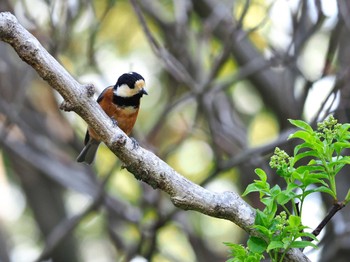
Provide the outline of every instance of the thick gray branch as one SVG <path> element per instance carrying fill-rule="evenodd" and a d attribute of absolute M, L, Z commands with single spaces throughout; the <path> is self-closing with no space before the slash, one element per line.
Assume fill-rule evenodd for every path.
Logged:
<path fill-rule="evenodd" d="M 149 184 L 154 188 L 158 188 L 169 194 L 174 204 L 182 209 L 191 210 L 195 210 L 211 216 L 228 219 L 236 223 L 246 230 L 253 223 L 254 217 L 254 213 L 250 206 L 245 203 L 239 196 L 232 192 L 218 193 L 211 192 L 191 182 L 176 172 L 164 162 L 152 153 L 142 148 L 134 149 L 131 140 L 118 128 L 113 126 L 111 121 L 94 100 L 90 97 L 88 89 L 85 85 L 80 85 L 40 44 L 33 36 L 18 23 L 16 18 L 9 13 L 0 13 L 0 36 L 1 40 L 10 44 L 24 61 L 32 66 L 42 78 L 61 94 L 69 108 L 81 116 L 88 124 L 92 126 L 101 137 L 106 144 L 124 163 L 127 169 L 134 174 L 136 178 Z"/>
<path fill-rule="evenodd" d="M 195 210 L 207 215 L 232 221 L 248 232 L 254 233 L 250 227 L 254 222 L 254 210 L 234 192 L 217 193 L 207 190 L 193 183 L 182 176 L 151 152 L 141 148 L 133 149 L 133 142 L 118 128 L 113 126 L 112 122 L 91 97 L 91 87 L 79 84 L 40 44 L 29 32 L 20 25 L 15 17 L 9 13 L 0 13 L 0 39 L 10 44 L 24 61 L 33 67 L 37 72 L 49 85 L 60 93 L 65 101 L 64 109 L 74 111 L 79 115 L 93 128 L 106 144 L 125 165 L 128 170 L 138 179 L 169 194 L 174 205 L 185 210 Z M 309 261 L 301 252 L 294 250 L 294 254 L 289 256 L 290 261 Z"/>

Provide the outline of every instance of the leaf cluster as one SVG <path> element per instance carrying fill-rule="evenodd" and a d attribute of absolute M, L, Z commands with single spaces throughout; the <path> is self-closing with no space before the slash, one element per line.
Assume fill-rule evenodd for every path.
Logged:
<path fill-rule="evenodd" d="M 300 120 L 290 120 L 290 123 L 299 128 L 296 132 L 290 135 L 289 139 L 297 139 L 301 141 L 294 149 L 293 156 L 290 156 L 284 151 L 276 147 L 274 154 L 271 158 L 270 165 L 286 182 L 286 186 L 283 190 L 278 184 L 271 187 L 267 180 L 267 174 L 261 169 L 256 169 L 255 172 L 259 178 L 249 185 L 243 194 L 244 196 L 252 192 L 259 192 L 260 201 L 265 205 L 263 210 L 257 210 L 254 227 L 260 236 L 250 236 L 246 247 L 229 243 L 231 254 L 234 260 L 228 261 L 259 261 L 263 258 L 263 254 L 267 253 L 273 261 L 282 261 L 287 251 L 291 248 L 304 248 L 308 246 L 318 247 L 309 240 L 317 240 L 314 234 L 305 232 L 306 227 L 302 224 L 303 204 L 309 195 L 317 192 L 327 194 L 333 198 L 334 202 L 338 201 L 335 177 L 345 165 L 350 164 L 350 157 L 342 154 L 344 150 L 350 147 L 350 134 L 349 130 L 350 124 L 339 124 L 333 116 L 329 116 L 326 120 L 318 124 L 316 131 L 305 122 Z M 341 204 L 345 206 L 350 200 L 350 189 Z M 242 256 L 245 251 L 245 258 Z M 284 210 L 278 213 L 280 209 Z"/>

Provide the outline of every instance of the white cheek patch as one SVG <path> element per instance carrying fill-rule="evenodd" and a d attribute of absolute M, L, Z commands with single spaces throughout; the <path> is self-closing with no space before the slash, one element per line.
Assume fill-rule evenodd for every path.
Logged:
<path fill-rule="evenodd" d="M 144 80 L 140 79 L 141 80 L 136 81 L 135 86 L 139 93 L 145 86 L 145 84 Z"/>
<path fill-rule="evenodd" d="M 140 91 L 136 89 L 131 89 L 128 85 L 124 84 L 120 86 L 118 86 L 118 88 L 114 91 L 115 95 L 122 97 L 130 97 L 138 93 Z"/>

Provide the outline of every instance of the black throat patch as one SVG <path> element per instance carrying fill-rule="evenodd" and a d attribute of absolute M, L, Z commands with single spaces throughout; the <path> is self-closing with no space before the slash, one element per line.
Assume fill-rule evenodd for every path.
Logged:
<path fill-rule="evenodd" d="M 140 104 L 140 100 L 143 94 L 141 93 L 139 93 L 135 95 L 130 97 L 123 97 L 114 95 L 113 98 L 113 103 L 114 103 L 119 106 L 123 107 L 127 107 L 132 106 L 130 107 L 138 108 Z"/>

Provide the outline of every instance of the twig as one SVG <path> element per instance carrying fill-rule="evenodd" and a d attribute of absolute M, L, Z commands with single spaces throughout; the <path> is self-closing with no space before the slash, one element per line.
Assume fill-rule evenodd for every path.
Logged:
<path fill-rule="evenodd" d="M 237 20 L 237 28 L 239 29 L 243 28 L 243 24 L 244 20 L 246 17 L 249 10 L 249 9 L 251 2 L 250 0 L 245 0 L 245 3 L 242 11 L 238 19 Z"/>
<path fill-rule="evenodd" d="M 326 216 L 312 233 L 313 235 L 318 236 L 322 230 L 334 215 L 340 210 L 346 206 L 341 202 L 338 202 L 334 204 L 331 209 Z"/>
<path fill-rule="evenodd" d="M 334 203 L 331 209 L 327 214 L 325 217 L 315 229 L 315 230 L 312 231 L 312 234 L 316 237 L 318 236 L 323 229 L 335 214 L 340 210 L 345 207 L 345 206 L 343 202 L 337 202 L 335 203 Z M 308 237 L 304 239 L 307 241 L 312 241 L 312 239 Z"/>
<path fill-rule="evenodd" d="M 159 44 L 152 34 L 147 24 L 139 6 L 135 0 L 130 0 L 130 1 L 139 20 L 146 37 L 150 44 L 154 52 L 164 63 L 167 69 L 176 79 L 180 80 L 184 83 L 190 88 L 195 90 L 197 86 L 196 82 L 193 79 L 182 65 L 180 61 L 178 61 L 175 57 Z"/>

